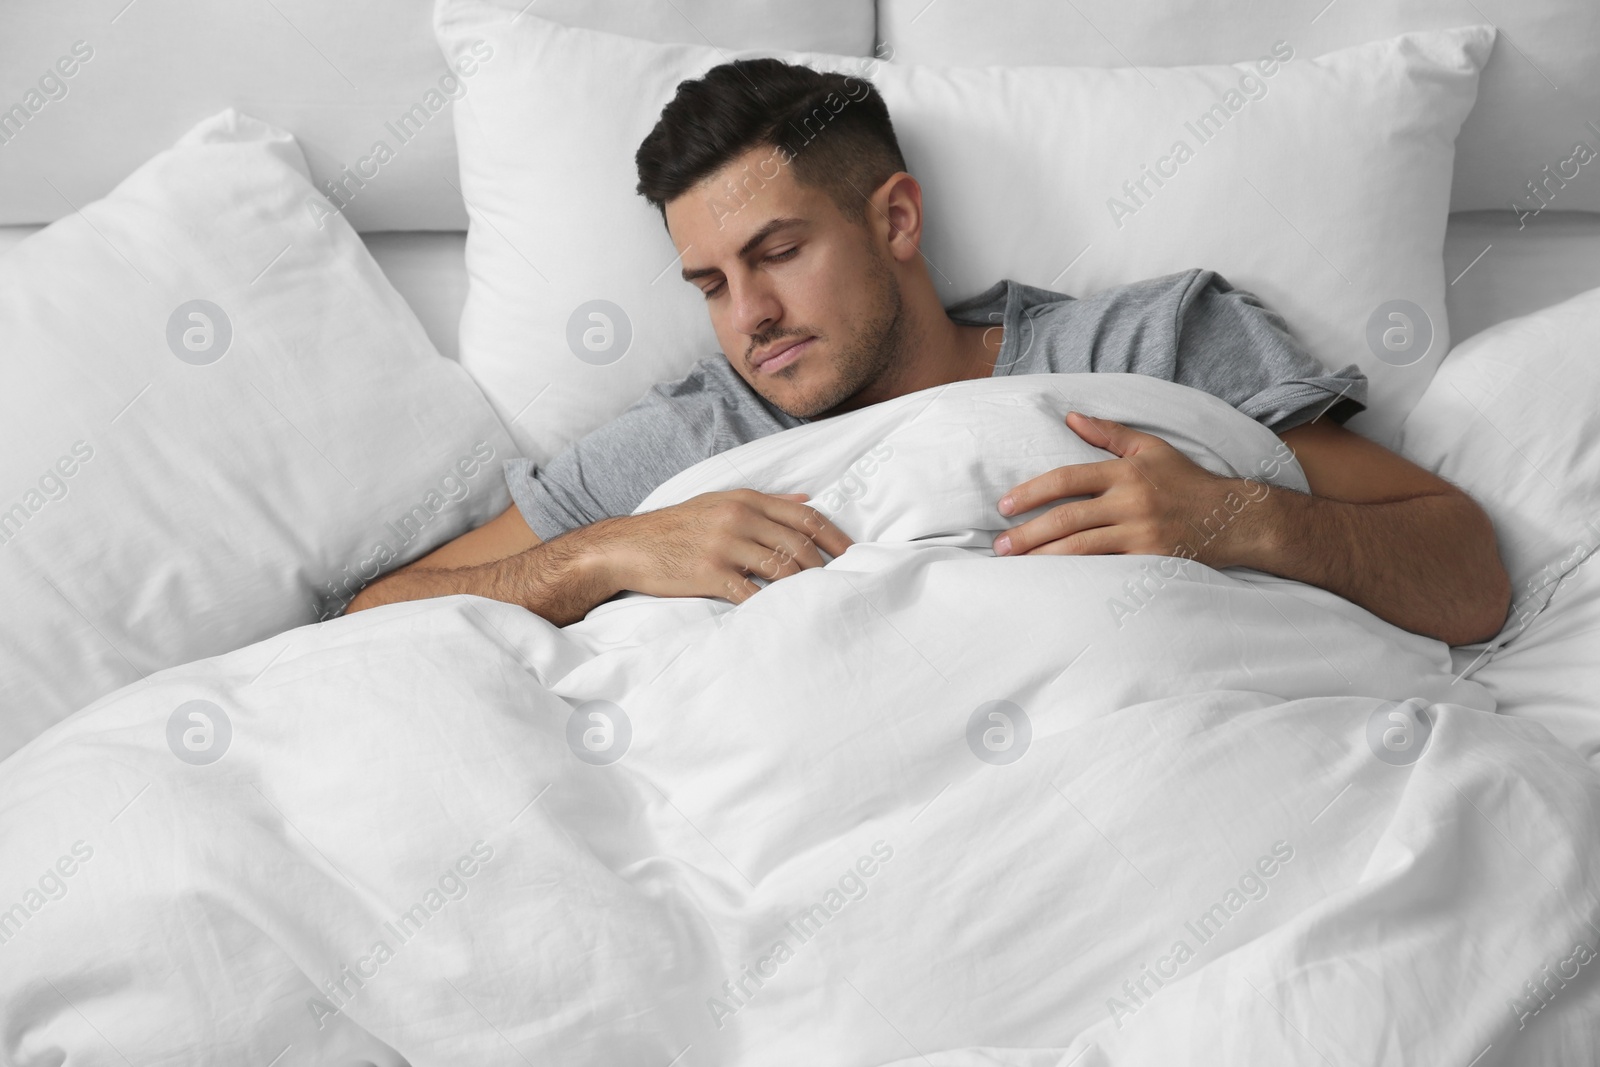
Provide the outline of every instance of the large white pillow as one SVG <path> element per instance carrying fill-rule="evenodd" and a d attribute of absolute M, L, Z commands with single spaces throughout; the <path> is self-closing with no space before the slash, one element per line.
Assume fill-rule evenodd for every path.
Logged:
<path fill-rule="evenodd" d="M 467 221 L 455 183 L 457 170 L 448 98 L 473 91 L 480 57 L 452 70 L 440 58 L 431 27 L 431 0 L 273 0 L 263 3 L 110 3 L 6 3 L 0 38 L 0 107 L 13 117 L 0 127 L 0 224 L 49 222 L 71 212 L 71 206 L 103 196 L 137 165 L 165 147 L 200 118 L 230 104 L 297 134 L 318 187 L 331 180 L 346 182 L 348 218 L 359 230 L 464 229 Z M 663 41 L 707 42 L 722 47 L 788 47 L 869 55 L 874 42 L 874 0 L 536 0 L 503 0 L 509 17 L 522 10 L 559 22 Z M 379 164 L 372 149 L 381 140 L 394 154 Z M 344 175 L 344 167 L 366 174 L 359 187 Z"/>
<path fill-rule="evenodd" d="M 1454 349 L 1404 424 L 1400 447 L 1404 455 L 1468 491 L 1491 515 L 1513 587 L 1512 606 L 1506 626 L 1490 648 L 1510 643 L 1543 610 L 1561 579 L 1579 566 L 1600 544 L 1600 287 L 1552 307 L 1490 327 Z"/>
<path fill-rule="evenodd" d="M 1493 45 L 1492 29 L 1473 27 L 1377 41 L 1315 60 L 1284 47 L 1232 66 L 1137 71 L 1035 67 L 940 70 L 803 52 L 779 55 L 830 70 L 869 74 L 886 98 L 912 172 L 927 189 L 926 255 L 945 304 L 976 294 L 1002 277 L 1078 295 L 1192 267 L 1209 267 L 1263 298 L 1331 369 L 1357 362 L 1372 379 L 1372 409 L 1353 424 L 1384 441 L 1424 388 L 1448 344 L 1441 257 L 1454 137 L 1474 98 L 1477 71 Z M 436 25 L 447 58 L 488 40 L 499 58 L 456 108 L 462 186 L 471 218 L 467 249 L 470 285 L 461 325 L 460 360 L 484 388 L 526 454 L 539 463 L 623 410 L 655 382 L 681 377 L 693 362 L 719 350 L 701 299 L 675 275 L 675 251 L 657 215 L 635 191 L 634 152 L 679 84 L 740 53 L 697 46 L 656 44 L 508 15 L 486 0 L 439 0 Z M 1182 139 L 1190 141 L 1192 157 L 1132 212 L 1115 216 L 1109 202 Z M 1185 127 L 1213 104 L 1227 117 L 1203 145 Z M 585 351 L 588 332 L 609 348 Z"/>
<path fill-rule="evenodd" d="M 229 110 L 205 121 L 125 179 L 108 197 L 24 240 L 0 258 L 0 394 L 7 401 L 0 450 L 0 756 L 89 701 L 163 667 L 236 648 L 336 610 L 378 566 L 418 555 L 508 505 L 499 463 L 514 447 L 467 374 L 434 351 L 418 322 L 342 218 L 315 225 L 304 205 L 317 195 L 291 136 Z"/>
<path fill-rule="evenodd" d="M 1382 36 L 1495 20 L 1503 35 L 1482 76 L 1478 102 L 1461 131 L 1451 192 L 1453 210 L 1550 209 L 1600 211 L 1600 124 L 1600 80 L 1600 5 L 1591 0 L 1528 0 L 1491 4 L 1476 0 L 1312 0 L 1306 5 L 1257 0 L 1072 0 L 986 0 L 982 3 L 879 0 L 879 37 L 894 45 L 895 61 L 933 65 L 1032 64 L 1115 67 L 1227 62 L 1282 37 L 1303 53 L 1318 54 Z M 1542 183 L 1542 193 L 1529 189 L 1529 182 Z"/>

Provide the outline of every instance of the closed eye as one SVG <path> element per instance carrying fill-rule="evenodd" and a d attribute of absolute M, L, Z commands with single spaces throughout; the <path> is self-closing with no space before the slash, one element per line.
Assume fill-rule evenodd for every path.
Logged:
<path fill-rule="evenodd" d="M 779 263 L 788 261 L 798 254 L 799 246 L 794 246 L 785 250 L 771 254 L 763 258 L 763 262 L 772 263 Z M 724 284 L 720 282 L 715 285 L 703 290 L 705 297 L 709 299 L 719 294 L 724 288 Z"/>

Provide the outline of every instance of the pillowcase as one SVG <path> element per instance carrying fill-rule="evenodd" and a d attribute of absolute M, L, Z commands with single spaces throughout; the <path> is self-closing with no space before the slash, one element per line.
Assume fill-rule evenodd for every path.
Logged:
<path fill-rule="evenodd" d="M 230 110 L 201 123 L 122 182 L 109 196 L 29 237 L 0 259 L 0 334 L 8 343 L 0 383 L 9 410 L 0 428 L 0 582 L 8 601 L 0 622 L 0 755 L 108 691 L 168 666 L 234 649 L 339 609 L 378 568 L 417 556 L 508 506 L 498 461 L 512 454 L 511 442 L 467 374 L 434 351 L 420 326 L 342 217 L 314 221 L 307 204 L 320 199 L 291 136 Z"/>
<path fill-rule="evenodd" d="M 1452 210 L 1585 211 L 1600 211 L 1600 3 L 1589 0 L 1546 0 L 1490 5 L 1471 0 L 1384 0 L 1380 4 L 1316 1 L 1302 9 L 1258 0 L 1145 0 L 1136 4 L 1121 0 L 985 0 L 984 4 L 932 3 L 927 0 L 879 0 L 879 37 L 895 46 L 894 61 L 932 65 L 1043 64 L 1118 67 L 1225 62 L 1283 35 L 1306 54 L 1318 54 L 1378 37 L 1495 19 L 1504 37 L 1483 71 L 1477 104 L 1461 130 L 1451 192 Z"/>
<path fill-rule="evenodd" d="M 1465 341 L 1451 353 L 1405 423 L 1399 448 L 1406 457 L 1450 481 L 1472 495 L 1492 518 L 1512 585 L 1512 606 L 1505 629 L 1486 647 L 1490 652 L 1510 642 L 1544 609 L 1560 580 L 1580 565 L 1600 544 L 1600 360 L 1595 357 L 1600 331 L 1600 287 L 1533 314 L 1499 323 Z"/>
<path fill-rule="evenodd" d="M 927 191 L 924 254 L 947 307 L 1005 278 L 1077 295 L 1198 266 L 1215 269 L 1283 315 L 1312 352 L 1333 370 L 1357 362 L 1372 380 L 1371 409 L 1351 424 L 1387 441 L 1448 346 L 1442 256 L 1454 137 L 1474 98 L 1477 72 L 1494 42 L 1489 26 L 1395 37 L 1311 60 L 1284 43 L 1234 66 L 1132 70 L 1033 68 L 934 69 L 809 53 L 780 53 L 783 58 L 872 79 L 886 99 L 910 168 Z M 460 360 L 483 387 L 528 457 L 545 463 L 571 441 L 616 416 L 654 383 L 681 377 L 695 361 L 719 350 L 700 296 L 676 276 L 676 252 L 656 212 L 636 193 L 634 154 L 678 84 L 744 52 L 634 40 L 507 14 L 486 0 L 439 0 L 435 21 L 447 60 L 484 39 L 498 56 L 455 108 L 462 187 L 471 220 L 467 246 L 469 292 L 461 324 Z"/>

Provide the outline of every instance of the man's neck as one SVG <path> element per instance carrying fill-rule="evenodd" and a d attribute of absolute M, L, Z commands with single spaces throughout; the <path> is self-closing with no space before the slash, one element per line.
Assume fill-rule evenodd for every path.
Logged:
<path fill-rule="evenodd" d="M 993 375 L 1004 341 L 1004 326 L 998 325 L 990 327 L 972 326 L 957 326 L 962 330 L 976 335 L 976 352 L 973 358 L 973 373 L 969 374 L 969 378 L 989 377 Z"/>
<path fill-rule="evenodd" d="M 922 357 L 905 360 L 896 366 L 892 377 L 880 380 L 870 391 L 870 396 L 857 396 L 850 407 L 860 407 L 954 382 L 992 376 L 1003 341 L 1004 328 L 1000 326 L 986 327 L 959 324 L 941 314 L 921 334 L 908 339 L 908 354 Z"/>
<path fill-rule="evenodd" d="M 1004 326 L 989 327 L 958 324 L 946 316 L 935 332 L 939 334 L 937 341 L 927 349 L 937 356 L 920 375 L 924 380 L 903 392 L 915 391 L 957 381 L 991 377 L 994 371 L 1003 342 Z"/>

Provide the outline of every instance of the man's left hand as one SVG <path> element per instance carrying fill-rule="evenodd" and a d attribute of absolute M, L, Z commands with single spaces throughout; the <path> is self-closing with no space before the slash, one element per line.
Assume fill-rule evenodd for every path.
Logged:
<path fill-rule="evenodd" d="M 1224 478 L 1205 470 L 1163 439 L 1116 422 L 1069 411 L 1065 423 L 1086 442 L 1112 453 L 1116 459 L 1059 467 L 1010 489 L 997 504 L 1002 515 L 1018 515 L 1054 500 L 1074 498 L 1000 535 L 993 544 L 997 555 L 1052 554 L 1136 554 L 1188 556 L 1215 568 L 1233 565 L 1247 556 L 1239 530 L 1227 528 L 1246 502 L 1258 501 L 1270 491 L 1265 482 Z"/>

